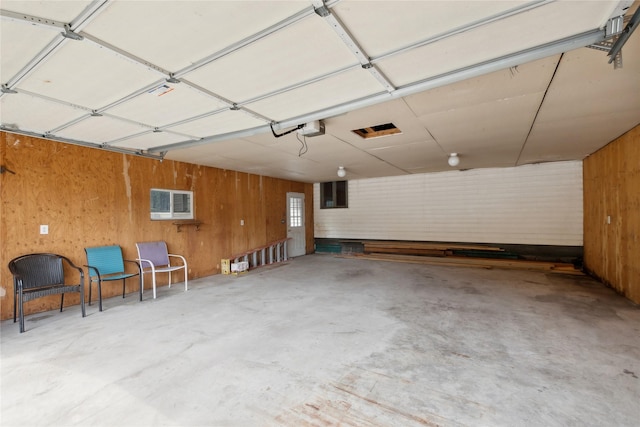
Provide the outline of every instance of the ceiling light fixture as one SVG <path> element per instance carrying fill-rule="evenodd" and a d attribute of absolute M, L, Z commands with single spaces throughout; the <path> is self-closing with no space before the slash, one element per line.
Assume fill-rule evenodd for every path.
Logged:
<path fill-rule="evenodd" d="M 458 166 L 460 162 L 460 158 L 459 158 L 457 153 L 451 153 L 449 156 L 448 160 L 448 164 L 452 167 L 454 167 Z"/>
<path fill-rule="evenodd" d="M 342 178 L 346 176 L 346 171 L 344 167 L 343 166 L 339 166 L 337 172 L 338 177 Z"/>

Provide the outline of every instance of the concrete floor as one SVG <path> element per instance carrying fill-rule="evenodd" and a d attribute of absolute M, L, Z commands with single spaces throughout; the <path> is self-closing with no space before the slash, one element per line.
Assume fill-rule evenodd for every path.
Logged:
<path fill-rule="evenodd" d="M 88 306 L 88 317 L 81 319 L 78 306 L 27 317 L 26 333 L 18 334 L 18 325 L 8 320 L 1 323 L 1 426 L 90 426 L 326 426 L 638 426 L 640 422 L 640 308 L 587 277 L 509 270 L 443 267 L 337 258 L 329 255 L 309 255 L 280 266 L 254 270 L 243 276 L 216 276 L 193 280 L 187 293 L 180 286 L 162 287 L 155 302 L 147 291 L 143 303 L 138 302 L 135 294 L 106 300 L 104 313 Z"/>

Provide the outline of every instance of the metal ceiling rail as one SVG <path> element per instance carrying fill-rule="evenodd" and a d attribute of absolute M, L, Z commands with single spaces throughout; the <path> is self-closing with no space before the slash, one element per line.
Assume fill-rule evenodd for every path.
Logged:
<path fill-rule="evenodd" d="M 80 31 L 87 25 L 101 12 L 105 9 L 105 6 L 112 0 L 94 0 L 69 24 L 70 29 L 76 32 Z"/>
<path fill-rule="evenodd" d="M 31 92 L 27 90 L 21 89 L 17 89 L 17 92 L 23 94 L 61 105 L 88 112 L 93 112 L 90 108 L 80 105 L 54 98 L 38 93 Z"/>
<path fill-rule="evenodd" d="M 233 111 L 238 111 L 270 124 L 273 119 L 268 118 L 245 107 L 240 106 L 227 100 L 227 106 L 213 110 L 194 116 L 161 126 L 160 129 L 170 129 L 170 128 L 218 114 L 232 110 Z M 183 78 L 182 82 L 191 87 L 206 94 L 210 92 L 206 89 Z"/>
<path fill-rule="evenodd" d="M 207 89 L 202 87 L 195 83 L 183 78 L 182 82 L 186 85 L 204 94 L 208 95 L 222 103 L 227 105 L 227 107 L 222 109 L 218 109 L 205 114 L 205 116 L 209 115 L 213 115 L 223 111 L 232 110 L 237 111 L 241 111 L 253 117 L 268 122 L 272 120 L 240 105 L 239 103 L 235 103 L 212 92 Z M 180 124 L 204 117 L 202 114 L 193 118 L 188 118 L 184 120 Z M 177 125 L 177 123 L 174 123 L 163 127 L 169 127 Z"/>
<path fill-rule="evenodd" d="M 597 29 L 583 33 L 496 58 L 416 82 L 399 88 L 390 93 L 384 92 L 303 115 L 287 119 L 274 124 L 274 129 L 284 129 L 314 120 L 324 119 L 358 109 L 432 89 L 490 73 L 593 44 L 605 39 L 605 29 Z M 269 132 L 271 126 L 261 126 L 256 128 L 216 135 L 195 140 L 149 148 L 147 152 L 164 152 L 196 146 Z"/>
<path fill-rule="evenodd" d="M 191 135 L 189 135 L 171 131 L 162 130 L 158 128 L 152 128 L 133 134 L 129 135 L 106 142 L 102 144 L 102 147 L 113 147 L 114 144 L 128 140 L 152 133 L 163 133 L 165 132 L 169 134 L 179 136 L 185 138 L 198 138 Z M 122 119 L 121 118 L 110 116 L 107 117 L 118 119 Z M 146 151 L 141 149 L 140 152 Z M 134 123 L 134 122 L 128 121 Z"/>
<path fill-rule="evenodd" d="M 264 94 L 239 102 L 238 105 L 248 105 L 259 101 L 268 98 L 284 93 L 324 80 L 351 70 L 361 68 L 358 64 L 354 64 L 327 73 L 322 75 L 275 90 L 271 92 Z"/>
<path fill-rule="evenodd" d="M 82 32 L 80 34 L 87 40 L 101 47 L 137 64 L 145 67 L 162 75 L 166 78 L 171 74 L 171 72 L 157 65 L 143 59 L 129 52 L 119 48 L 105 41 L 86 33 Z"/>
<path fill-rule="evenodd" d="M 608 62 L 610 63 L 615 60 L 618 53 L 620 53 L 622 48 L 627 41 L 630 36 L 640 23 L 640 7 L 638 7 L 628 23 L 618 38 L 613 45 L 608 55 L 611 57 Z"/>
<path fill-rule="evenodd" d="M 349 31 L 336 14 L 332 12 L 329 8 L 323 5 L 322 7 L 316 9 L 316 13 L 325 20 L 336 33 L 345 45 L 358 60 L 363 68 L 367 70 L 389 93 L 396 89 L 394 86 L 381 71 L 370 62 L 370 58 L 355 38 Z"/>
<path fill-rule="evenodd" d="M 118 147 L 111 147 L 99 144 L 90 143 L 67 138 L 63 138 L 46 134 L 44 137 L 50 140 L 91 148 L 103 149 L 103 150 L 149 158 L 162 161 L 164 158 L 164 153 L 158 154 L 146 153 L 140 150 L 137 151 Z M 34 132 L 24 131 L 15 129 L 1 125 L 0 130 L 9 133 L 40 138 L 44 135 Z"/>
<path fill-rule="evenodd" d="M 37 16 L 0 9 L 0 16 L 13 20 L 26 23 L 32 25 L 47 27 L 57 31 L 64 30 L 66 24 L 60 21 L 56 21 L 52 19 L 39 17 Z"/>
<path fill-rule="evenodd" d="M 63 35 L 58 35 L 50 42 L 13 77 L 6 83 L 7 87 L 13 88 L 17 85 L 34 71 L 36 67 L 42 63 L 61 47 L 68 39 L 61 36 Z"/>

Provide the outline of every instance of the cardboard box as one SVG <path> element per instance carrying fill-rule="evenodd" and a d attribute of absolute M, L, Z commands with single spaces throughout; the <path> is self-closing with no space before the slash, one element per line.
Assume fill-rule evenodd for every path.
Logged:
<path fill-rule="evenodd" d="M 221 273 L 226 275 L 231 274 L 230 265 L 231 265 L 229 259 L 222 259 L 221 262 Z"/>
<path fill-rule="evenodd" d="M 249 268 L 249 264 L 246 260 L 241 262 L 233 263 L 231 265 L 231 272 L 233 273 L 237 273 L 247 271 Z"/>

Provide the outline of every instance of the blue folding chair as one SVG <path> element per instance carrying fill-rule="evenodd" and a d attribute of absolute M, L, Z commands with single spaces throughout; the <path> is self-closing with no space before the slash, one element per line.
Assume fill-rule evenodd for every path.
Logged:
<path fill-rule="evenodd" d="M 140 301 L 142 301 L 142 287 L 140 266 L 136 261 L 123 259 L 122 251 L 119 245 L 112 245 L 110 246 L 90 247 L 85 249 L 87 260 L 87 267 L 89 271 L 89 305 L 91 305 L 92 285 L 96 281 L 98 285 L 99 303 L 99 310 L 103 312 L 101 287 L 103 282 L 122 280 L 123 288 L 123 299 L 125 296 L 125 282 L 127 278 L 138 276 Z M 125 272 L 125 262 L 132 263 L 136 266 L 137 272 L 131 273 Z"/>

